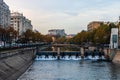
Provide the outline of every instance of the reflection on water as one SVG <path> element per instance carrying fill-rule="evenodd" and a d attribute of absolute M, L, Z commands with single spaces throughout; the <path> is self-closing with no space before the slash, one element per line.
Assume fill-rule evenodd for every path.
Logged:
<path fill-rule="evenodd" d="M 96 62 L 91 60 L 77 61 L 70 60 L 68 61 L 57 60 L 51 61 L 47 60 L 45 61 L 35 61 L 33 65 L 28 69 L 28 71 L 21 76 L 19 80 L 120 80 L 120 68 L 119 68 L 120 66 L 115 65 L 111 63 L 105 62 Z"/>

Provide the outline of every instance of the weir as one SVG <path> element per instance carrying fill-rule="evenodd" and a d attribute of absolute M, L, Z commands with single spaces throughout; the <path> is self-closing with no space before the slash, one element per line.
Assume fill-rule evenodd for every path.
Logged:
<path fill-rule="evenodd" d="M 96 50 L 92 51 L 86 50 L 85 51 L 82 47 L 80 51 L 60 51 L 60 48 L 58 48 L 57 51 L 40 51 L 36 53 L 36 58 L 40 60 L 43 60 L 41 59 L 45 60 L 46 58 L 46 60 L 53 59 L 59 60 L 64 59 L 68 58 L 66 59 L 72 59 L 73 58 L 78 60 L 83 59 L 90 59 L 98 57 L 96 58 L 99 59 L 105 59 L 104 55 L 105 57 L 105 53 L 101 50 L 102 51 Z"/>

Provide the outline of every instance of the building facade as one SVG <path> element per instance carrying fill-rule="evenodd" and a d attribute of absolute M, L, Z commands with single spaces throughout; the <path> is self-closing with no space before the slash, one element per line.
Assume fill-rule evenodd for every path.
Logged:
<path fill-rule="evenodd" d="M 3 28 L 8 28 L 6 27 L 10 26 L 10 13 L 9 6 L 2 0 L 0 0 L 0 26 Z"/>
<path fill-rule="evenodd" d="M 88 31 L 94 31 L 92 30 L 99 28 L 97 27 L 101 27 L 99 26 L 105 22 L 96 21 L 92 21 L 94 22 L 90 22 L 87 27 Z"/>
<path fill-rule="evenodd" d="M 67 37 L 65 38 L 69 39 L 73 38 L 76 34 L 70 34 L 65 36 Z"/>
<path fill-rule="evenodd" d="M 22 35 L 25 31 L 29 29 L 32 30 L 33 28 L 33 27 L 30 20 L 28 19 L 24 16 L 22 16 L 24 15 L 18 12 L 14 12 L 12 13 L 11 14 L 11 25 L 17 32 L 18 30 L 19 35 Z"/>
<path fill-rule="evenodd" d="M 60 37 L 65 36 L 66 36 L 65 31 L 64 29 L 51 29 L 53 30 L 48 30 L 48 35 L 55 36 L 62 36 Z"/>
<path fill-rule="evenodd" d="M 118 44 L 119 46 L 118 41 L 119 43 L 118 38 L 118 28 L 113 28 L 112 27 L 111 32 L 110 44 L 110 48 L 113 49 L 118 49 Z"/>

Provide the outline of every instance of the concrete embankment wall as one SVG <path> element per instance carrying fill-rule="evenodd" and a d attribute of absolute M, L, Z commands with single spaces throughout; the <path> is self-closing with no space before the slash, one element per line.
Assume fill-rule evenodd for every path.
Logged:
<path fill-rule="evenodd" d="M 114 57 L 112 61 L 114 63 L 120 64 L 120 50 L 117 50 Z"/>
<path fill-rule="evenodd" d="M 0 58 L 0 80 L 17 80 L 18 77 L 24 73 L 29 66 L 33 63 L 35 55 L 34 52 L 36 51 L 33 49 L 23 49 L 25 50 L 12 51 L 8 54 L 8 52 L 3 53 L 8 55 L 6 55 L 2 56 L 3 54 L 0 56 L 3 58 Z"/>

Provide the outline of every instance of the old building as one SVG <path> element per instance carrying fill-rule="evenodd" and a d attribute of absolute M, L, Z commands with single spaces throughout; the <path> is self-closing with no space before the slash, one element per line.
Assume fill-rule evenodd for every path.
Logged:
<path fill-rule="evenodd" d="M 10 13 L 9 6 L 2 0 L 0 0 L 0 26 L 3 28 L 8 28 L 6 27 L 10 26 Z"/>
<path fill-rule="evenodd" d="M 88 31 L 94 31 L 92 30 L 99 28 L 97 27 L 101 27 L 99 26 L 105 22 L 97 21 L 92 21 L 94 22 L 90 22 L 87 27 L 88 29 Z"/>
<path fill-rule="evenodd" d="M 64 29 L 50 29 L 52 30 L 48 30 L 48 34 L 54 36 L 62 36 L 60 37 L 65 36 L 66 36 L 65 31 Z"/>
<path fill-rule="evenodd" d="M 18 12 L 14 12 L 12 13 L 11 14 L 11 26 L 14 27 L 15 30 L 19 32 L 19 36 L 20 35 L 25 32 L 25 31 L 29 29 L 32 30 L 33 26 L 32 27 L 31 21 L 24 16 L 22 16 L 24 15 Z"/>

